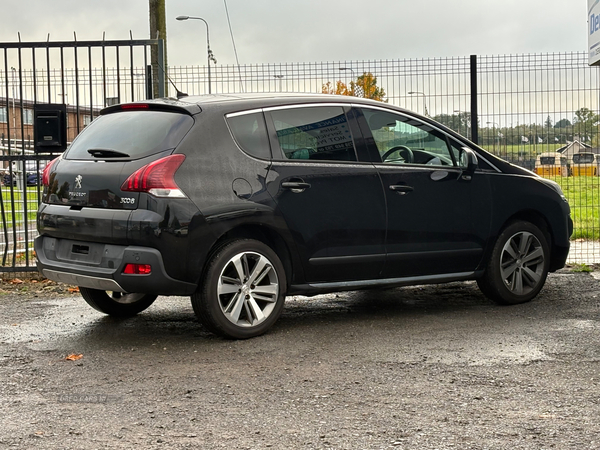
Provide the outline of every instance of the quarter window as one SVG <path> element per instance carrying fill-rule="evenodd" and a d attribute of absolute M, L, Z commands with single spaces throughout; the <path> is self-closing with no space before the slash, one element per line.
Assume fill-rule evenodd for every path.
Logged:
<path fill-rule="evenodd" d="M 289 160 L 352 161 L 356 161 L 356 153 L 352 136 L 345 113 L 342 107 L 332 106 L 318 106 L 276 110 L 269 112 L 274 125 L 282 157 Z"/>
<path fill-rule="evenodd" d="M 240 148 L 252 156 L 264 159 L 271 159 L 269 142 L 264 119 L 262 112 L 257 112 L 240 115 L 231 116 L 226 119 L 234 137 Z"/>

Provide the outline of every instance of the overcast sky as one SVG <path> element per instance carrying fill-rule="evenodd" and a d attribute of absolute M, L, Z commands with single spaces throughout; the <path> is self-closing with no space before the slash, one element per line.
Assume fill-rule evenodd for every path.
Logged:
<path fill-rule="evenodd" d="M 233 32 L 240 62 L 244 64 L 264 63 L 366 60 L 464 56 L 472 54 L 487 55 L 524 53 L 585 51 L 587 42 L 587 2 L 582 0 L 295 0 L 227 0 Z M 72 40 L 75 31 L 79 40 L 101 40 L 104 31 L 107 39 L 127 39 L 131 30 L 135 39 L 149 38 L 148 0 L 0 0 L 0 42 L 16 42 L 20 31 L 22 41 L 45 41 L 49 32 L 51 40 Z M 211 46 L 219 64 L 234 64 L 235 58 L 223 0 L 167 0 L 167 33 L 169 66 L 205 64 L 206 58 L 206 28 L 201 21 L 176 21 L 175 17 L 181 15 L 200 16 L 209 23 Z"/>

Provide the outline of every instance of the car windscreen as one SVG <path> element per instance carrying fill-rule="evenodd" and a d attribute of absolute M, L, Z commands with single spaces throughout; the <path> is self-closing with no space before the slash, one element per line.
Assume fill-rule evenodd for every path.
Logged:
<path fill-rule="evenodd" d="M 100 116 L 84 129 L 74 141 L 65 154 L 65 159 L 95 159 L 98 154 L 110 155 L 135 159 L 140 158 L 171 149 L 176 147 L 193 125 L 193 118 L 185 114 L 160 111 L 124 111 Z"/>
<path fill-rule="evenodd" d="M 594 161 L 594 155 L 589 153 L 585 153 L 581 154 L 574 154 L 573 157 L 573 162 L 577 164 L 586 164 L 593 163 Z"/>

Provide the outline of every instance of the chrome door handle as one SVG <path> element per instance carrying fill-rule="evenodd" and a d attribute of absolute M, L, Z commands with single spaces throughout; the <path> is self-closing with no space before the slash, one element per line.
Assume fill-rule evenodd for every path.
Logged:
<path fill-rule="evenodd" d="M 304 182 L 282 182 L 281 186 L 286 189 L 290 189 L 295 190 L 293 189 L 303 190 L 311 187 L 312 186 L 308 183 Z"/>
<path fill-rule="evenodd" d="M 391 190 L 397 192 L 401 195 L 404 195 L 410 192 L 414 191 L 414 189 L 412 186 L 404 185 L 390 185 L 389 188 Z"/>

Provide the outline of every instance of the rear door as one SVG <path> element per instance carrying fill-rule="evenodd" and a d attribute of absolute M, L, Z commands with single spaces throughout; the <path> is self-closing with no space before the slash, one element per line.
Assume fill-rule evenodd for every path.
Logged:
<path fill-rule="evenodd" d="M 380 275 L 385 259 L 385 247 L 386 205 L 378 173 L 371 163 L 359 161 L 361 148 L 355 145 L 354 137 L 360 134 L 352 117 L 345 114 L 350 110 L 339 105 L 307 105 L 272 109 L 265 112 L 271 137 L 274 156 L 269 178 L 269 190 L 294 237 L 297 251 L 303 263 L 306 282 L 334 282 L 372 279 Z"/>

